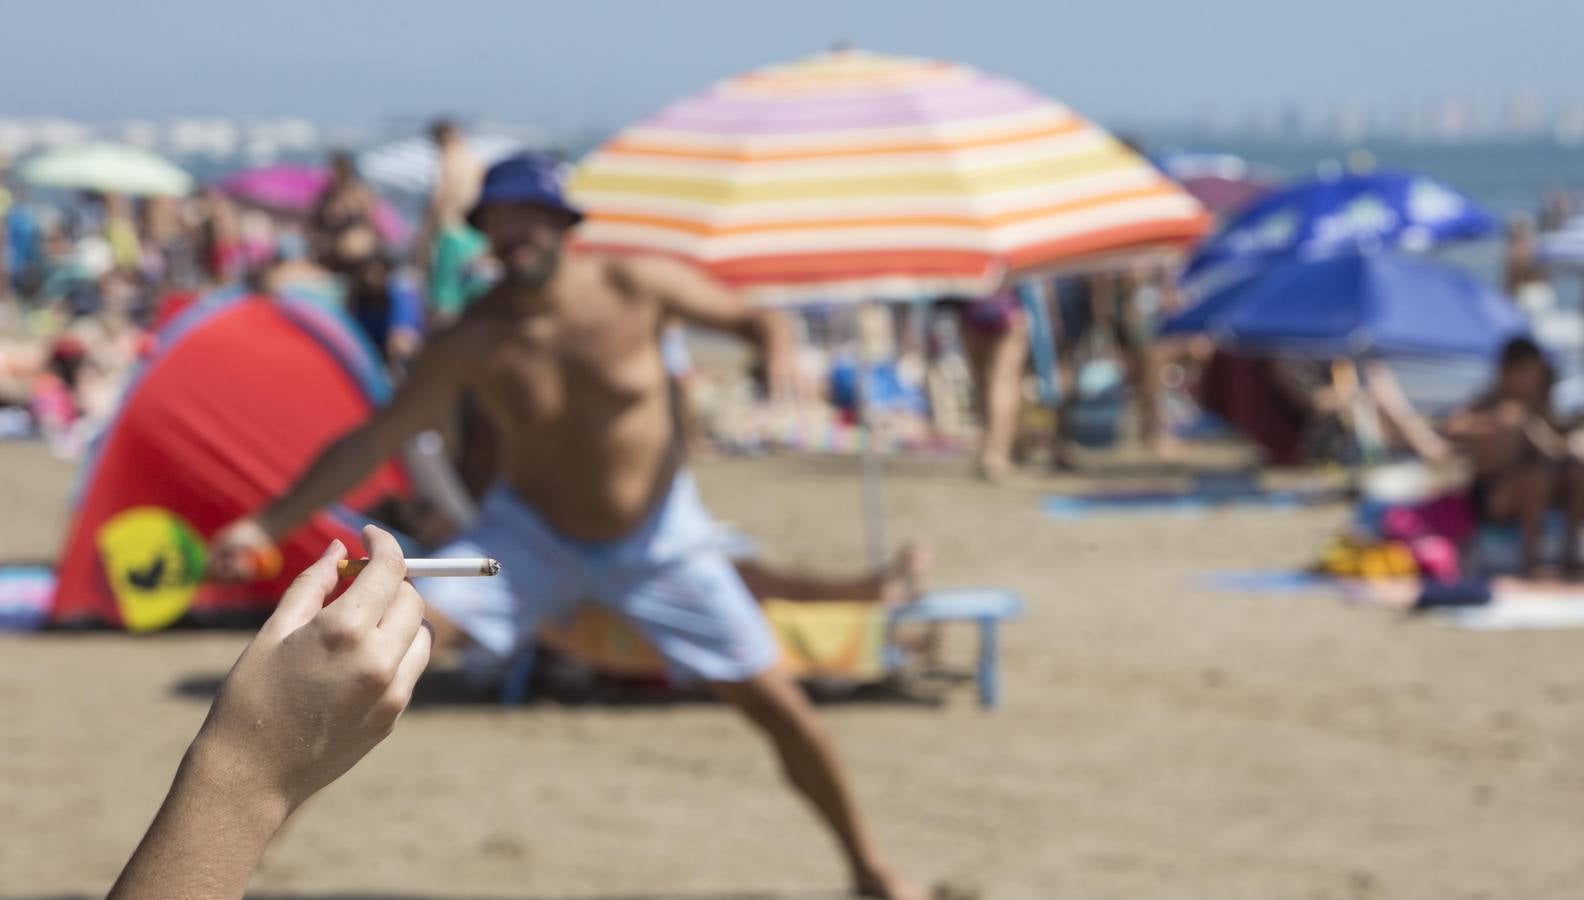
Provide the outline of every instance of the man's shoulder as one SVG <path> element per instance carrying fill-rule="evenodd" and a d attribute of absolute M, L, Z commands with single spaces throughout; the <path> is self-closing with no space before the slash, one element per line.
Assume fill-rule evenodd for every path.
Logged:
<path fill-rule="evenodd" d="M 700 277 L 702 272 L 690 263 L 673 257 L 656 254 L 620 254 L 583 251 L 576 251 L 575 256 L 581 260 L 580 264 L 590 266 L 608 283 L 628 294 L 668 294 Z"/>
<path fill-rule="evenodd" d="M 629 255 L 577 249 L 569 249 L 563 253 L 562 266 L 581 283 L 599 282 L 623 294 L 632 294 L 638 291 L 646 279 L 646 268 L 642 258 Z"/>

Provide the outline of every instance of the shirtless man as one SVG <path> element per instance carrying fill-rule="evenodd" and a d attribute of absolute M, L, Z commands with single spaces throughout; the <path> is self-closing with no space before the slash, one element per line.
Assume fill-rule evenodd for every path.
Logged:
<path fill-rule="evenodd" d="M 792 784 L 809 800 L 843 846 L 856 890 L 863 896 L 912 900 L 924 896 L 892 872 L 873 845 L 828 739 L 804 696 L 776 666 L 777 647 L 766 622 L 717 542 L 717 532 L 682 464 L 659 342 L 661 325 L 672 316 L 757 343 L 774 359 L 767 335 L 742 300 L 688 266 L 663 259 L 615 259 L 563 251 L 564 237 L 581 215 L 562 198 L 555 162 L 525 153 L 492 166 L 470 221 L 487 235 L 504 272 L 502 281 L 422 351 L 396 397 L 367 423 L 332 444 L 276 503 L 216 535 L 216 574 L 238 577 L 243 559 L 283 537 L 315 510 L 337 499 L 417 433 L 443 424 L 465 389 L 473 393 L 502 439 L 502 481 L 485 497 L 480 523 L 440 555 L 495 557 L 504 565 L 498 578 L 420 581 L 439 647 L 464 637 L 500 659 L 535 637 L 539 621 L 590 599 L 624 614 L 661 652 L 678 678 L 706 683 L 769 737 Z"/>

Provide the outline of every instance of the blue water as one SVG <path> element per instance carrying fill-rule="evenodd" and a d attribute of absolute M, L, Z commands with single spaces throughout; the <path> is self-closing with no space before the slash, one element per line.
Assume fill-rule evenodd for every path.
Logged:
<path fill-rule="evenodd" d="M 1584 147 L 1568 147 L 1549 140 L 1517 141 L 1492 140 L 1451 144 L 1393 141 L 1367 141 L 1356 145 L 1336 142 L 1261 139 L 1216 139 L 1162 134 L 1145 145 L 1152 150 L 1180 149 L 1189 151 L 1232 153 L 1288 179 L 1311 178 L 1322 164 L 1344 164 L 1358 150 L 1367 150 L 1378 167 L 1422 173 L 1443 180 L 1502 218 L 1520 212 L 1538 214 L 1543 193 L 1559 188 L 1584 192 Z M 1412 399 L 1424 410 L 1444 410 L 1465 401 L 1487 378 L 1486 366 L 1480 362 L 1403 363 L 1394 367 Z M 1502 241 L 1489 240 L 1445 247 L 1436 254 L 1496 286 L 1501 276 Z M 1553 358 L 1565 378 L 1557 400 L 1566 409 L 1584 411 L 1584 355 L 1579 348 L 1555 349 Z M 1561 306 L 1584 315 L 1584 284 L 1577 275 L 1559 274 L 1553 279 Z"/>
<path fill-rule="evenodd" d="M 1379 167 L 1421 172 L 1447 181 L 1498 214 L 1536 210 L 1541 191 L 1558 185 L 1584 190 L 1584 147 L 1568 147 L 1549 140 L 1519 141 L 1483 141 L 1452 144 L 1388 141 L 1347 144 L 1332 142 L 1253 139 L 1218 139 L 1163 135 L 1149 147 L 1232 153 L 1268 167 L 1288 178 L 1309 177 L 1326 160 L 1344 163 L 1354 151 L 1365 150 L 1373 154 Z"/>
<path fill-rule="evenodd" d="M 1310 178 L 1326 162 L 1345 164 L 1354 151 L 1369 151 L 1378 167 L 1418 172 L 1444 180 L 1501 218 L 1517 212 L 1538 213 L 1543 192 L 1558 187 L 1584 191 L 1584 147 L 1567 147 L 1550 140 L 1514 141 L 1491 140 L 1453 144 L 1394 141 L 1368 141 L 1354 145 L 1335 142 L 1237 138 L 1222 139 L 1162 134 L 1147 144 L 1150 148 L 1231 153 L 1273 170 L 1283 178 Z M 1499 276 L 1500 242 L 1490 241 L 1453 248 L 1443 253 L 1445 257 L 1494 282 Z M 1563 298 L 1577 304 L 1580 294 L 1577 285 L 1561 284 Z"/>

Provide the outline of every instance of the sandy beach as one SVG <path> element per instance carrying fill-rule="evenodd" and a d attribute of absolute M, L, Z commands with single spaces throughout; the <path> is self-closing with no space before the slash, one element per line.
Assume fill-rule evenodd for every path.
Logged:
<path fill-rule="evenodd" d="M 1292 513 L 1235 510 L 1197 519 L 1131 517 L 1057 523 L 1037 511 L 1043 493 L 1124 473 L 1116 467 L 1063 483 L 1034 478 L 986 488 L 946 463 L 894 466 L 885 494 L 895 532 L 919 536 L 935 549 L 934 585 L 1007 585 L 1028 597 L 1029 615 L 1005 630 L 1005 706 L 987 715 L 960 686 L 939 706 L 893 701 L 826 703 L 824 711 L 886 845 L 918 877 L 975 886 L 987 898 L 1565 898 L 1584 890 L 1584 866 L 1576 849 L 1584 740 L 1584 678 L 1576 664 L 1584 634 L 1472 634 L 1318 598 L 1219 595 L 1194 588 L 1197 572 L 1296 565 L 1346 514 L 1340 506 Z M 844 877 L 814 821 L 777 782 L 770 757 L 728 710 L 708 703 L 493 706 L 428 700 L 409 711 L 394 737 L 291 821 L 253 881 L 254 896 L 290 898 L 366 896 L 684 900 L 839 896 Z M 138 639 L 119 635 L 5 637 L 0 644 L 0 896 L 89 896 L 107 887 L 146 824 L 206 706 L 206 694 L 245 642 L 245 635 L 185 633 Z M 747 529 L 775 559 L 843 570 L 861 563 L 856 468 L 848 462 L 777 459 L 701 463 L 703 492 L 721 516 Z M 58 540 L 71 470 L 31 445 L 0 444 L 0 557 L 48 558 Z M 947 654 L 965 660 L 972 635 L 952 632 Z"/>

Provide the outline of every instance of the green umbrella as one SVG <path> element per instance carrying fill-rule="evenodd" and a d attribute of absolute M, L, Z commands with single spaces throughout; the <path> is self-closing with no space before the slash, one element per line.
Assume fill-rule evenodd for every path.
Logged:
<path fill-rule="evenodd" d="M 153 153 L 133 147 L 110 143 L 88 143 L 60 148 L 30 159 L 20 166 L 18 173 L 23 181 L 37 186 L 143 195 L 181 196 L 190 192 L 194 183 L 192 177 L 174 164 Z"/>

